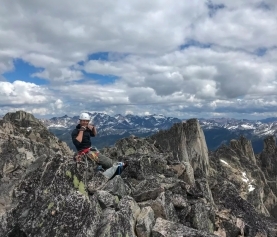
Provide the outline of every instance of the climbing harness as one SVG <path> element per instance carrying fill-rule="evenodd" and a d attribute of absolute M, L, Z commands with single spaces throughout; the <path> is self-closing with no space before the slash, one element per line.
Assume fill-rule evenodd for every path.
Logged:
<path fill-rule="evenodd" d="M 94 175 L 99 171 L 101 171 L 103 175 L 108 179 L 105 183 L 106 184 L 109 180 L 113 179 L 116 175 L 121 175 L 123 171 L 126 167 L 129 164 L 125 162 L 127 161 L 122 162 L 118 162 L 116 163 L 111 167 L 105 170 L 99 163 L 99 159 L 98 158 L 99 152 L 96 147 L 89 147 L 91 148 L 87 148 L 80 151 L 74 156 L 74 161 L 75 159 L 77 169 L 79 170 L 80 165 L 85 165 L 84 180 L 85 187 L 87 187 L 88 172 L 89 166 L 89 160 L 90 160 L 96 165 L 96 169 L 95 170 Z M 97 188 L 102 188 L 102 185 Z"/>

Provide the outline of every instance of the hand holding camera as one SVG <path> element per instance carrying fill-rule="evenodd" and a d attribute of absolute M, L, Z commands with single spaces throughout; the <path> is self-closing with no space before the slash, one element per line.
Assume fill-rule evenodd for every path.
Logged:
<path fill-rule="evenodd" d="M 91 131 L 94 127 L 94 125 L 88 125 L 88 127 Z"/>

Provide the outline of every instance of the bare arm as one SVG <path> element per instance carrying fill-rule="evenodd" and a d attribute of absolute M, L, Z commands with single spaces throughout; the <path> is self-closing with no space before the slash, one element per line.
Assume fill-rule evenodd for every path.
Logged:
<path fill-rule="evenodd" d="M 91 131 L 92 135 L 93 133 L 95 137 L 97 135 L 97 131 L 95 126 L 93 125 L 88 125 L 88 127 Z"/>
<path fill-rule="evenodd" d="M 83 137 L 84 130 L 83 132 L 83 130 L 79 130 L 79 132 L 76 138 L 76 140 L 80 142 L 81 144 Z"/>

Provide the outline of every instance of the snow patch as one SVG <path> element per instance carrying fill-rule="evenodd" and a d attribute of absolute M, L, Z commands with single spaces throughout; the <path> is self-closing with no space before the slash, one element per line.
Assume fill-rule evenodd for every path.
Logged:
<path fill-rule="evenodd" d="M 245 129 L 254 129 L 256 128 L 252 125 L 246 124 L 242 124 L 241 127 L 243 127 Z"/>
<path fill-rule="evenodd" d="M 240 178 L 243 179 L 241 180 L 247 183 L 249 180 L 244 178 Z"/>
<path fill-rule="evenodd" d="M 49 128 L 66 128 L 68 127 L 63 125 L 57 124 L 52 124 L 47 127 Z"/>
<path fill-rule="evenodd" d="M 227 165 L 229 165 L 227 162 L 221 159 L 220 160 L 221 162 Z"/>
<path fill-rule="evenodd" d="M 234 130 L 238 128 L 238 126 L 231 126 L 227 129 L 232 130 Z"/>
<path fill-rule="evenodd" d="M 252 182 L 254 182 L 254 179 L 253 179 L 250 181 L 248 177 L 247 179 L 246 172 L 242 172 L 242 176 L 243 176 L 242 180 L 247 183 L 248 183 L 248 192 L 251 192 L 255 189 L 253 185 L 252 186 Z"/>
<path fill-rule="evenodd" d="M 248 187 L 248 191 L 251 192 L 255 189 L 253 185 L 249 184 Z"/>
<path fill-rule="evenodd" d="M 247 177 L 245 172 L 242 172 L 243 177 L 242 180 L 247 183 L 249 182 L 249 179 Z"/>
<path fill-rule="evenodd" d="M 162 119 L 166 118 L 162 115 L 155 115 L 151 116 L 154 117 L 156 119 Z"/>

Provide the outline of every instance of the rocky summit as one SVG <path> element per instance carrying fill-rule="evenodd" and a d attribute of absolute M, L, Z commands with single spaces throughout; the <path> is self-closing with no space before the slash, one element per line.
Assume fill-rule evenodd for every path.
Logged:
<path fill-rule="evenodd" d="M 19 112 L 6 114 L 0 122 L 0 180 L 1 178 L 0 187 L 0 215 L 5 214 L 7 210 L 11 209 L 15 203 L 11 201 L 16 198 L 17 194 L 15 189 L 25 178 L 29 174 L 41 167 L 48 158 L 59 156 L 68 156 L 72 155 L 72 151 L 68 148 L 66 144 L 58 139 L 46 129 L 42 123 L 31 114 L 21 111 L 17 111 Z"/>
<path fill-rule="evenodd" d="M 30 114 L 19 111 L 4 116 L 0 123 L 0 237 L 48 237 L 52 236 L 85 237 L 151 237 L 179 237 L 183 236 L 204 237 L 216 236 L 229 237 L 272 237 L 277 236 L 277 153 L 275 137 L 269 137 L 265 139 L 262 153 L 255 155 L 251 143 L 243 137 L 231 141 L 229 146 L 222 146 L 214 152 L 208 151 L 204 135 L 198 121 L 194 119 L 175 124 L 168 130 L 161 131 L 154 135 L 146 138 L 140 138 L 133 136 L 119 140 L 113 147 L 102 149 L 102 153 L 117 161 L 128 160 L 128 165 L 121 174 L 108 181 L 101 171 L 97 171 L 92 162 L 76 164 L 73 160 L 73 152 L 63 143 L 55 137 L 37 120 Z"/>

